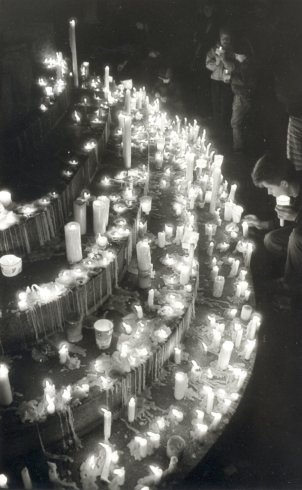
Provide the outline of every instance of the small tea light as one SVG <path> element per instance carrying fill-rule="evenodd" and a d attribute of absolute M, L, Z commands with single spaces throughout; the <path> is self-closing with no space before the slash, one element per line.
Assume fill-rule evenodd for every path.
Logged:
<path fill-rule="evenodd" d="M 159 483 L 162 477 L 163 471 L 162 469 L 157 466 L 150 465 L 149 467 L 153 476 L 154 483 L 157 484 Z"/>
<path fill-rule="evenodd" d="M 149 438 L 152 446 L 156 449 L 160 447 L 160 434 L 152 432 L 147 432 L 147 435 Z"/>
<path fill-rule="evenodd" d="M 177 409 L 173 408 L 171 411 L 172 418 L 177 422 L 179 423 L 183 421 L 183 412 Z"/>
<path fill-rule="evenodd" d="M 79 161 L 75 159 L 72 159 L 68 161 L 69 165 L 73 166 L 77 166 L 79 163 Z"/>

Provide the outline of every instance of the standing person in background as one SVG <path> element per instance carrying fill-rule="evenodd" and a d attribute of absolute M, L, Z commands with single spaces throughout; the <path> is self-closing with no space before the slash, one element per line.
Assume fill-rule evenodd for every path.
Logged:
<path fill-rule="evenodd" d="M 241 151 L 245 149 L 246 143 L 246 128 L 248 116 L 251 110 L 252 102 L 252 96 L 255 89 L 256 81 L 255 69 L 251 53 L 247 46 L 243 43 L 236 48 L 234 68 L 231 79 L 231 86 L 234 96 L 233 100 L 231 124 L 233 136 L 233 151 Z"/>
<path fill-rule="evenodd" d="M 235 55 L 233 49 L 231 32 L 226 28 L 220 28 L 219 42 L 208 51 L 206 58 L 206 67 L 211 73 L 211 89 L 212 101 L 213 121 L 216 129 L 220 132 L 222 137 L 224 138 L 228 135 L 230 124 L 233 96 L 231 86 L 231 77 L 235 67 Z"/>
<path fill-rule="evenodd" d="M 194 108 L 196 111 L 196 100 L 199 107 L 199 111 L 202 116 L 210 116 L 211 112 L 210 102 L 211 96 L 211 89 L 209 77 L 204 62 L 207 53 L 217 40 L 219 33 L 219 27 L 220 23 L 219 18 L 219 12 L 217 4 L 215 0 L 202 0 L 196 13 L 196 16 L 194 20 L 195 26 L 193 36 L 193 58 L 190 67 L 191 74 L 190 79 L 191 87 L 193 84 L 194 96 Z"/>

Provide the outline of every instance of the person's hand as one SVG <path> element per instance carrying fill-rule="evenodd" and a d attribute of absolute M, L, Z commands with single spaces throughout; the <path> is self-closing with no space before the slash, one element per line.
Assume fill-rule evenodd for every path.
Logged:
<path fill-rule="evenodd" d="M 269 222 L 260 220 L 257 216 L 251 214 L 249 215 L 244 216 L 243 220 L 247 223 L 249 227 L 254 227 L 260 230 L 268 229 L 268 223 Z"/>
<path fill-rule="evenodd" d="M 242 63 L 247 59 L 246 55 L 242 54 L 235 54 L 235 58 L 238 62 Z"/>
<path fill-rule="evenodd" d="M 279 219 L 281 219 L 287 221 L 295 221 L 297 217 L 298 213 L 298 212 L 291 207 L 289 206 L 276 206 L 275 210 L 276 210 Z"/>

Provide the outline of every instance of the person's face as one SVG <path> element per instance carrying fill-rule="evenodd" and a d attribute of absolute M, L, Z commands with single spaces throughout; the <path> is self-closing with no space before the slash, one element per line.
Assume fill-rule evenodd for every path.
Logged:
<path fill-rule="evenodd" d="M 286 183 L 283 181 L 279 184 L 281 185 L 272 184 L 265 182 L 262 183 L 263 187 L 267 189 L 268 196 L 269 195 L 273 195 L 271 196 L 277 197 L 281 195 L 285 195 L 288 196 L 288 186 L 284 184 Z"/>
<path fill-rule="evenodd" d="M 221 46 L 225 49 L 229 48 L 231 44 L 231 37 L 230 35 L 226 33 L 222 33 L 220 37 L 220 42 Z"/>
<path fill-rule="evenodd" d="M 205 16 L 205 17 L 210 18 L 213 14 L 214 10 L 214 6 L 210 4 L 208 4 L 206 3 L 203 8 L 203 12 Z"/>

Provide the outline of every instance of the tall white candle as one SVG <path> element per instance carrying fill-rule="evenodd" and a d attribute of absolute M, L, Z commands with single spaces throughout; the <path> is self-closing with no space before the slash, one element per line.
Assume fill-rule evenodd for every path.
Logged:
<path fill-rule="evenodd" d="M 168 224 L 166 224 L 165 227 L 165 236 L 167 240 L 170 240 L 172 238 L 173 234 L 173 226 Z"/>
<path fill-rule="evenodd" d="M 109 220 L 109 215 L 110 199 L 105 196 L 99 196 L 93 203 L 93 229 L 95 234 L 103 234 L 106 232 L 106 228 Z"/>
<path fill-rule="evenodd" d="M 256 344 L 256 340 L 247 340 L 245 344 L 244 352 L 244 356 L 245 360 L 250 360 L 252 354 L 255 348 Z"/>
<path fill-rule="evenodd" d="M 162 232 L 158 232 L 158 245 L 160 248 L 164 248 L 166 244 L 166 236 L 164 231 Z"/>
<path fill-rule="evenodd" d="M 78 87 L 79 83 L 78 68 L 77 56 L 76 41 L 75 29 L 76 21 L 72 18 L 69 22 L 69 40 L 72 57 L 72 67 L 73 71 L 74 83 L 75 87 Z"/>
<path fill-rule="evenodd" d="M 129 400 L 128 407 L 128 422 L 131 423 L 135 420 L 135 414 L 136 406 L 136 402 L 134 397 L 133 397 Z"/>
<path fill-rule="evenodd" d="M 219 168 L 218 166 L 214 168 L 213 175 L 213 179 L 212 192 L 210 206 L 210 213 L 213 214 L 215 213 L 218 196 L 220 184 L 221 174 L 220 166 Z"/>
<path fill-rule="evenodd" d="M 80 224 L 76 222 L 68 222 L 64 228 L 65 234 L 66 254 L 68 263 L 74 263 L 79 262 L 82 258 L 81 232 Z"/>
<path fill-rule="evenodd" d="M 112 449 L 108 444 L 100 443 L 100 444 L 105 450 L 105 461 L 102 469 L 101 476 L 101 480 L 108 482 L 110 472 L 110 468 L 112 460 Z"/>
<path fill-rule="evenodd" d="M 23 487 L 27 490 L 31 490 L 33 487 L 30 475 L 27 467 L 24 467 L 21 471 L 21 476 L 23 484 Z"/>
<path fill-rule="evenodd" d="M 175 243 L 180 244 L 182 240 L 184 232 L 184 225 L 178 225 L 176 229 Z"/>
<path fill-rule="evenodd" d="M 112 416 L 112 414 L 109 410 L 102 408 L 102 410 L 104 414 L 104 439 L 107 443 L 111 435 Z"/>
<path fill-rule="evenodd" d="M 186 391 L 188 387 L 188 377 L 186 373 L 180 372 L 176 372 L 175 377 L 174 396 L 176 400 L 181 400 L 184 398 Z"/>
<path fill-rule="evenodd" d="M 194 162 L 195 158 L 195 154 L 191 152 L 188 152 L 186 155 L 186 178 L 187 182 L 192 182 L 193 180 Z"/>
<path fill-rule="evenodd" d="M 126 169 L 130 169 L 131 167 L 131 116 L 125 116 L 124 120 L 123 135 L 123 157 L 124 165 Z"/>
<path fill-rule="evenodd" d="M 141 458 L 145 458 L 147 455 L 147 439 L 136 435 L 135 440 L 138 443 L 139 447 L 140 456 Z"/>
<path fill-rule="evenodd" d="M 243 334 L 243 329 L 240 325 L 236 332 L 235 343 L 236 350 L 237 349 L 239 349 L 241 345 Z"/>
<path fill-rule="evenodd" d="M 131 113 L 131 94 L 130 89 L 126 89 L 125 94 L 125 104 L 124 108 L 126 115 L 130 115 Z"/>
<path fill-rule="evenodd" d="M 217 298 L 219 298 L 222 296 L 225 282 L 225 278 L 223 276 L 219 276 L 219 275 L 215 278 L 213 288 L 213 296 Z"/>
<path fill-rule="evenodd" d="M 229 196 L 229 200 L 234 202 L 235 200 L 235 195 L 237 190 L 237 186 L 238 185 L 235 184 L 231 185 L 231 187 Z"/>
<path fill-rule="evenodd" d="M 86 234 L 87 228 L 87 218 L 86 220 L 87 212 L 87 205 L 85 200 L 80 198 L 75 200 L 73 204 L 74 220 L 80 224 L 80 228 L 81 234 L 82 235 Z"/>
<path fill-rule="evenodd" d="M 248 321 L 252 315 L 253 309 L 250 305 L 243 305 L 242 307 L 240 316 L 243 321 Z"/>
<path fill-rule="evenodd" d="M 204 391 L 206 395 L 206 413 L 209 414 L 213 411 L 215 396 L 214 390 L 209 386 L 204 386 Z"/>
<path fill-rule="evenodd" d="M 218 359 L 217 367 L 220 369 L 224 370 L 228 367 L 234 346 L 233 342 L 229 341 L 225 341 L 222 345 Z"/>
<path fill-rule="evenodd" d="M 248 223 L 245 221 L 242 222 L 242 227 L 243 237 L 246 238 L 247 238 L 249 229 Z"/>
<path fill-rule="evenodd" d="M 148 293 L 148 304 L 149 308 L 152 308 L 154 305 L 154 289 L 150 289 Z"/>
<path fill-rule="evenodd" d="M 139 241 L 136 245 L 137 258 L 138 268 L 141 271 L 150 271 L 151 267 L 151 258 L 150 247 L 147 241 Z"/>
<path fill-rule="evenodd" d="M 7 406 L 11 404 L 13 400 L 12 392 L 9 379 L 9 372 L 8 367 L 4 364 L 0 364 L 0 405 L 5 406 Z"/>
<path fill-rule="evenodd" d="M 110 78 L 109 80 L 110 73 L 109 66 L 105 66 L 104 73 L 104 86 L 105 90 L 108 90 L 109 92 L 109 84 Z"/>
<path fill-rule="evenodd" d="M 240 264 L 240 261 L 237 259 L 232 262 L 231 269 L 229 275 L 230 279 L 231 278 L 235 277 L 238 273 L 239 268 Z"/>

